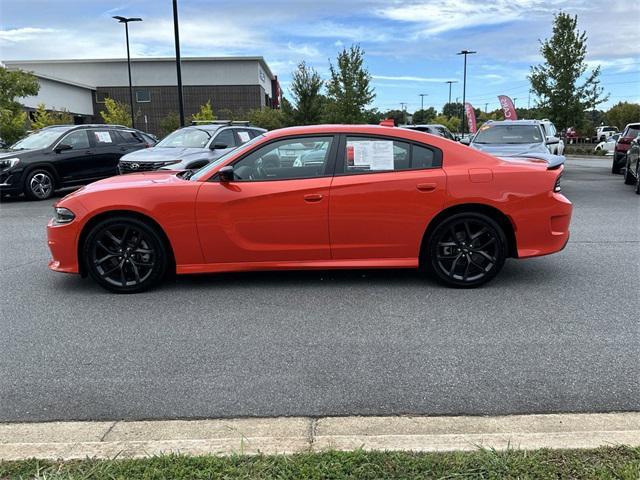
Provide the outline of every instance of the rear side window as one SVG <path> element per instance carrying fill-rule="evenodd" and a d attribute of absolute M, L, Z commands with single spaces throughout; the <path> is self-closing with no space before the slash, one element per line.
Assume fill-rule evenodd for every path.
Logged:
<path fill-rule="evenodd" d="M 231 148 L 236 146 L 236 141 L 232 129 L 227 129 L 220 132 L 216 136 L 214 140 L 214 144 L 223 144 L 227 146 L 227 148 Z"/>
<path fill-rule="evenodd" d="M 120 130 L 118 133 L 121 139 L 121 143 L 128 144 L 139 144 L 144 143 L 143 139 L 135 132 L 131 131 L 127 131 Z"/>
<path fill-rule="evenodd" d="M 252 138 L 250 131 L 248 130 L 237 129 L 236 132 L 239 141 L 239 145 L 241 145 L 245 143 L 251 139 Z"/>
<path fill-rule="evenodd" d="M 91 132 L 92 140 L 95 146 L 99 147 L 104 146 L 110 146 L 116 143 L 115 132 L 106 130 L 96 130 Z"/>
<path fill-rule="evenodd" d="M 442 162 L 440 151 L 426 147 L 395 140 L 354 137 L 347 137 L 345 157 L 345 165 L 344 172 L 350 174 L 421 169 L 440 167 Z"/>

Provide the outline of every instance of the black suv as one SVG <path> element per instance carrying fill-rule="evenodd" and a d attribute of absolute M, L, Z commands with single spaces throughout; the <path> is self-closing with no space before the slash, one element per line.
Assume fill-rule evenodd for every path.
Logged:
<path fill-rule="evenodd" d="M 63 125 L 46 127 L 22 139 L 0 154 L 0 196 L 25 194 L 27 198 L 41 200 L 49 198 L 56 189 L 80 185 L 115 175 L 120 157 L 128 153 L 155 145 L 155 140 L 146 133 L 125 126 L 97 125 Z"/>

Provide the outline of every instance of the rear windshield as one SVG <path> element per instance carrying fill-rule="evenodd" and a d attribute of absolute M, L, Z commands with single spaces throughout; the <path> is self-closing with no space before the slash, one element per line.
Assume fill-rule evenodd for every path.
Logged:
<path fill-rule="evenodd" d="M 630 125 L 625 131 L 623 135 L 623 137 L 634 137 L 638 136 L 639 133 L 640 135 L 640 124 L 633 124 L 635 125 Z"/>
<path fill-rule="evenodd" d="M 484 125 L 476 135 L 472 143 L 483 144 L 520 144 L 539 143 L 543 141 L 541 130 L 538 126 L 534 125 Z"/>

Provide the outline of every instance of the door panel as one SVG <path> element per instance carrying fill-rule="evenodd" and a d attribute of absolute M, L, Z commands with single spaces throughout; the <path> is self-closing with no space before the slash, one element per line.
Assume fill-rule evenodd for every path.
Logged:
<path fill-rule="evenodd" d="M 94 146 L 94 154 L 90 160 L 90 167 L 88 179 L 100 178 L 104 178 L 116 175 L 118 162 L 121 156 L 128 152 L 125 146 L 119 144 L 121 140 L 118 134 L 113 130 L 102 130 L 99 129 L 90 131 L 89 136 Z"/>
<path fill-rule="evenodd" d="M 199 190 L 196 206 L 196 215 L 203 253 L 207 263 L 326 260 L 330 258 L 328 219 L 329 193 L 331 181 L 330 177 L 288 180 L 247 182 L 205 182 Z"/>
<path fill-rule="evenodd" d="M 72 184 L 86 177 L 91 167 L 90 160 L 94 152 L 89 141 L 89 138 L 86 130 L 77 130 L 68 134 L 59 141 L 57 145 L 68 145 L 72 147 L 70 150 L 66 150 L 56 153 L 54 150 L 52 158 L 62 184 Z"/>

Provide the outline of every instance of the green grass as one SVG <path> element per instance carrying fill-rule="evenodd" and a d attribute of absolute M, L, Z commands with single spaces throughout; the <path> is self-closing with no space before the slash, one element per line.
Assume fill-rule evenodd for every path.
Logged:
<path fill-rule="evenodd" d="M 44 461 L 35 459 L 15 462 L 0 462 L 0 479 L 46 479 L 50 480 L 73 479 L 361 479 L 595 479 L 639 480 L 640 476 L 640 449 L 620 446 L 588 450 L 545 450 L 527 451 L 519 450 L 497 451 L 482 449 L 471 452 L 428 453 L 392 452 L 367 452 L 363 451 L 345 452 L 302 453 L 293 455 L 257 456 L 232 456 L 228 457 L 167 455 L 141 459 L 88 460 L 61 462 Z"/>

